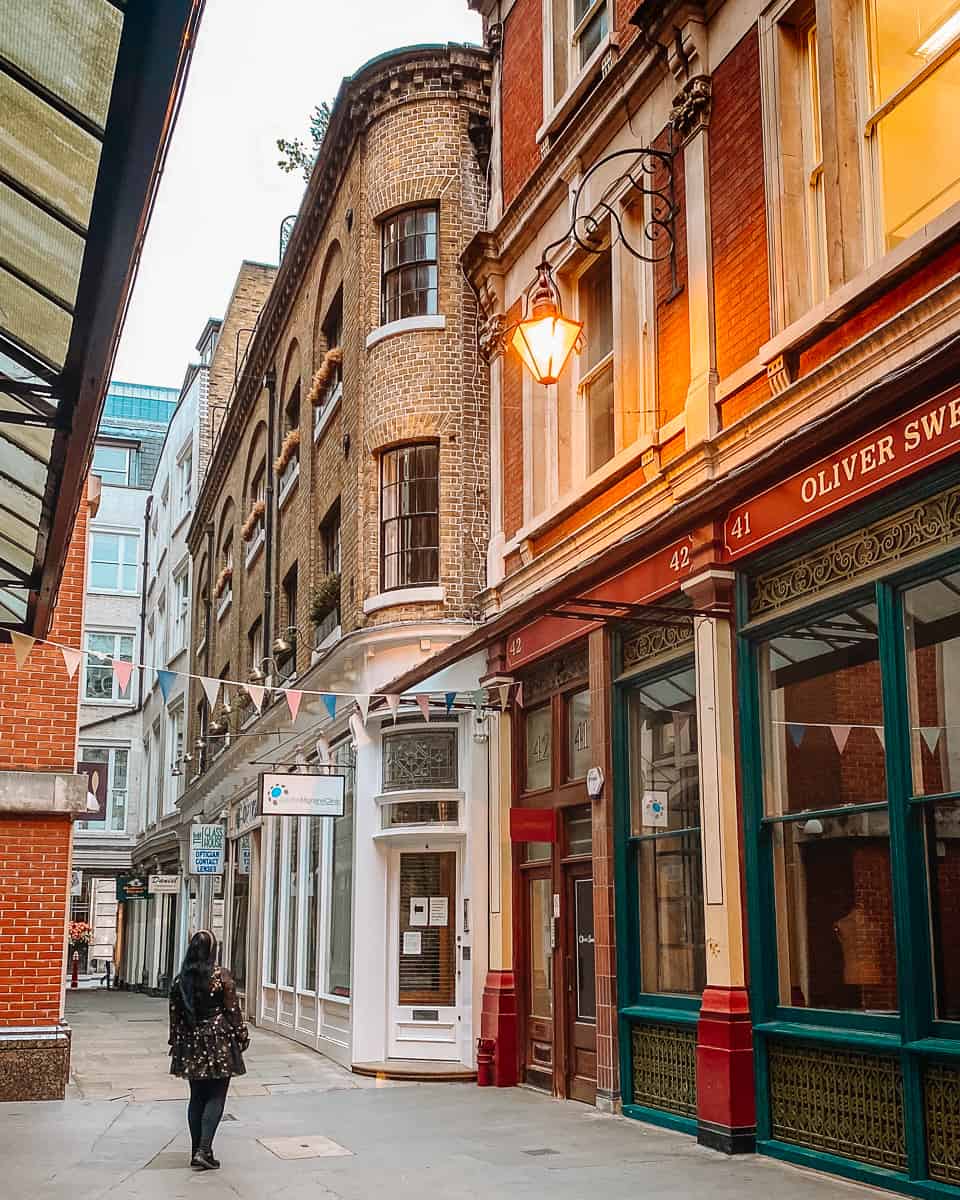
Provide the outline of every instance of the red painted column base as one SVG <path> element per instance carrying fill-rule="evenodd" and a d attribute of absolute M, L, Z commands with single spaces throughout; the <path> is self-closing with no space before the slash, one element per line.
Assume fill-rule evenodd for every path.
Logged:
<path fill-rule="evenodd" d="M 755 1148 L 756 1118 L 752 1028 L 747 991 L 743 988 L 708 987 L 704 992 L 697 1032 L 697 1076 L 698 1142 L 728 1154 L 752 1152 Z"/>
<path fill-rule="evenodd" d="M 495 1040 L 494 1065 L 494 1085 L 498 1087 L 516 1086 L 518 1080 L 518 1019 L 516 987 L 513 972 L 490 970 L 487 976 L 483 994 L 481 1021 L 481 1037 Z"/>

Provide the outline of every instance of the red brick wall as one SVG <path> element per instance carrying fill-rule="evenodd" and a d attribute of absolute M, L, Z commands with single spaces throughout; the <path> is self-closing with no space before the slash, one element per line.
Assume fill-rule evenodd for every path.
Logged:
<path fill-rule="evenodd" d="M 71 843 L 71 822 L 63 816 L 0 817 L 0 1026 L 56 1024 L 60 1020 Z M 79 672 L 69 680 L 59 649 L 38 644 L 33 648 L 22 670 L 18 670 L 11 645 L 0 645 L 0 770 L 17 771 L 73 772 L 76 759 Z M 81 645 L 88 510 L 84 495 L 68 554 L 49 639 L 75 648 Z"/>
<path fill-rule="evenodd" d="M 690 379 L 688 294 L 686 288 L 687 270 L 686 225 L 684 196 L 685 180 L 682 152 L 674 157 L 674 187 L 679 209 L 675 224 L 676 290 L 669 260 L 658 262 L 654 269 L 654 279 L 657 331 L 657 386 L 659 423 L 664 424 L 683 411 Z M 665 132 L 654 143 L 657 149 L 668 149 L 670 144 L 669 134 Z M 661 173 L 657 171 L 655 178 L 658 187 L 664 183 Z"/>
<path fill-rule="evenodd" d="M 0 818 L 0 1026 L 49 1025 L 59 1022 L 63 980 L 66 910 L 70 860 L 71 824 L 68 818 L 51 816 L 22 819 Z"/>
<path fill-rule="evenodd" d="M 509 349 L 504 353 L 502 371 L 502 422 L 501 449 L 504 533 L 507 538 L 512 537 L 523 523 L 523 425 L 522 402 L 523 366 L 515 351 Z M 506 323 L 511 324 L 519 319 L 521 306 L 519 300 L 506 315 Z"/>
<path fill-rule="evenodd" d="M 535 134 L 543 120 L 543 58 L 541 0 L 517 0 L 505 23 L 503 43 L 501 78 L 502 181 L 504 208 L 511 203 L 541 160 Z"/>
<path fill-rule="evenodd" d="M 713 106 L 709 133 L 712 237 L 715 289 L 717 356 L 718 371 L 722 379 L 751 359 L 770 335 L 769 291 L 758 35 L 755 28 L 744 37 L 713 73 Z"/>

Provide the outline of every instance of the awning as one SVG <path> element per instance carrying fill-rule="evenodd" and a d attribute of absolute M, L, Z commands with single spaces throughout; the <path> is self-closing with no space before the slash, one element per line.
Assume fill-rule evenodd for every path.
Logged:
<path fill-rule="evenodd" d="M 0 5 L 0 626 L 23 629 L 41 636 L 47 631 L 81 495 L 96 427 L 142 242 L 184 81 L 204 0 L 33 0 Z"/>

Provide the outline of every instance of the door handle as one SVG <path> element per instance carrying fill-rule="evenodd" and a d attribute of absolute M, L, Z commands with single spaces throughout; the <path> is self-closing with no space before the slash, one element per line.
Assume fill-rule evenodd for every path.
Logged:
<path fill-rule="evenodd" d="M 574 989 L 573 980 L 573 975 L 572 958 L 568 955 L 566 958 L 567 978 L 568 986 L 568 991 L 572 993 Z"/>

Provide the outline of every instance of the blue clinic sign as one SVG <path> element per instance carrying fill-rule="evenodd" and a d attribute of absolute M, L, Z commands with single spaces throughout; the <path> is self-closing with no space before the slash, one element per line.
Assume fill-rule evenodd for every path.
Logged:
<path fill-rule="evenodd" d="M 222 875 L 224 868 L 225 828 L 222 824 L 193 824 L 190 831 L 190 873 L 196 875 Z"/>

